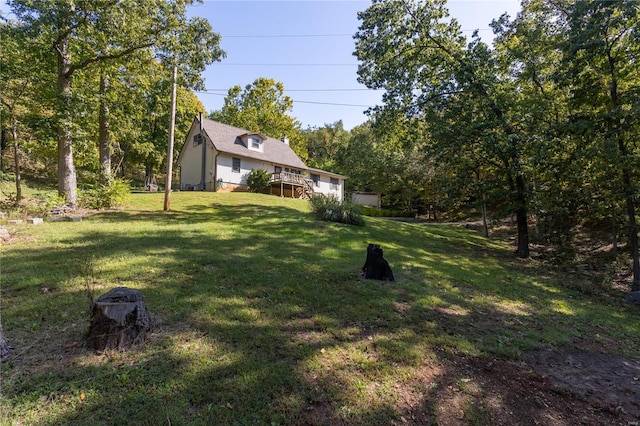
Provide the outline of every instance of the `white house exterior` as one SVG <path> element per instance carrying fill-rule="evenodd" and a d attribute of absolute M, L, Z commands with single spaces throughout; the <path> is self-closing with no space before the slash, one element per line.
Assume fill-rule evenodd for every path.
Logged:
<path fill-rule="evenodd" d="M 202 119 L 202 131 L 199 119 L 195 118 L 178 159 L 180 174 L 180 190 L 233 191 L 247 191 L 247 177 L 252 169 L 263 169 L 272 175 L 270 192 L 276 195 L 296 197 L 310 196 L 311 192 L 334 196 L 341 200 L 344 198 L 344 176 L 326 171 L 307 167 L 290 147 L 285 136 L 282 140 L 269 137 L 257 132 L 252 132 L 207 119 Z"/>

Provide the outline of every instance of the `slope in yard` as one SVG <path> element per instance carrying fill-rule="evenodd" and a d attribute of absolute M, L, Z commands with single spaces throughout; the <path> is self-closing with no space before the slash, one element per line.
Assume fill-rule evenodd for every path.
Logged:
<path fill-rule="evenodd" d="M 87 215 L 82 222 L 47 222 L 41 226 L 7 225 L 12 237 L 2 246 L 2 325 L 14 350 L 2 366 L 2 424 L 326 424 L 556 425 L 591 424 L 627 424 L 640 416 L 638 406 L 640 329 L 637 310 L 623 304 L 620 297 L 603 297 L 575 292 L 569 277 L 529 260 L 515 260 L 511 247 L 470 230 L 449 226 L 434 227 L 369 218 L 364 228 L 317 221 L 305 201 L 251 194 L 173 193 L 171 212 L 162 212 L 163 194 L 136 194 L 126 209 Z M 92 352 L 82 343 L 89 323 L 89 299 L 120 285 L 142 290 L 154 324 L 144 343 L 127 352 Z M 381 245 L 396 277 L 395 282 L 362 281 L 359 276 L 369 242 Z M 578 381 L 579 376 L 603 374 L 602 380 Z M 613 373 L 618 387 L 608 386 Z"/>

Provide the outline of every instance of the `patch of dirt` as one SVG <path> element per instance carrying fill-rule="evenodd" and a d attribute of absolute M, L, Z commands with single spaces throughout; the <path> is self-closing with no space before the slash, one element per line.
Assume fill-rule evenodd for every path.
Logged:
<path fill-rule="evenodd" d="M 614 355 L 580 350 L 576 350 L 560 353 L 546 350 L 529 353 L 527 357 L 527 363 L 537 372 L 549 378 L 552 383 L 559 388 L 566 389 L 583 399 L 588 400 L 592 399 L 613 409 L 630 415 L 636 420 L 640 419 L 640 361 L 627 359 Z"/>
<path fill-rule="evenodd" d="M 526 362 L 518 364 L 499 360 L 450 354 L 443 355 L 443 361 L 433 367 L 433 372 L 425 369 L 399 390 L 399 400 L 410 400 L 416 402 L 415 389 L 419 386 L 423 391 L 423 398 L 416 404 L 404 408 L 397 425 L 408 424 L 416 425 L 435 424 L 443 426 L 454 425 L 548 425 L 552 426 L 587 425 L 637 425 L 640 418 L 640 383 L 637 379 L 640 372 L 640 362 L 602 353 L 596 354 L 585 351 L 574 351 L 562 353 L 547 351 L 537 351 L 528 354 Z"/>

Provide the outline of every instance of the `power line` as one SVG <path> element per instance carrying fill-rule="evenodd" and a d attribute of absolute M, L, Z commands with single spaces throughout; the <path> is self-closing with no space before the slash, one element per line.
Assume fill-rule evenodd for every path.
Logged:
<path fill-rule="evenodd" d="M 340 33 L 336 34 L 276 34 L 266 35 L 246 34 L 222 35 L 222 38 L 288 38 L 303 38 L 326 37 L 352 37 L 355 35 L 351 33 L 348 34 L 346 33 Z M 491 28 L 478 28 L 476 29 L 461 29 L 460 31 L 464 32 L 483 31 L 491 31 Z"/>
<path fill-rule="evenodd" d="M 300 38 L 323 37 L 352 37 L 354 34 L 276 34 L 274 35 L 223 35 L 222 38 Z"/>
<path fill-rule="evenodd" d="M 341 92 L 362 91 L 381 91 L 385 89 L 379 89 L 357 88 L 329 88 L 327 89 L 284 89 L 284 92 Z M 227 92 L 229 89 L 206 89 L 202 92 Z"/>
<path fill-rule="evenodd" d="M 319 105 L 340 106 L 350 107 L 369 108 L 373 107 L 372 105 L 352 104 L 341 103 L 325 102 L 308 101 L 292 99 L 293 103 L 315 104 Z M 194 92 L 208 95 L 221 96 L 226 96 L 226 94 L 220 93 L 213 93 L 208 90 L 206 91 L 196 91 Z"/>

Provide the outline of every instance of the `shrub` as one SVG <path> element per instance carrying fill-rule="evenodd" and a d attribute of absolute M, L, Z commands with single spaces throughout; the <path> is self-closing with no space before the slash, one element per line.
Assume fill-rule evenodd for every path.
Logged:
<path fill-rule="evenodd" d="M 249 188 L 250 192 L 258 193 L 266 191 L 269 187 L 269 183 L 271 179 L 271 175 L 267 171 L 263 169 L 252 169 L 247 178 L 247 184 Z"/>
<path fill-rule="evenodd" d="M 85 185 L 85 189 L 79 190 L 79 206 L 92 209 L 101 209 L 123 205 L 130 194 L 130 186 L 129 182 L 121 179 L 116 179 L 108 186 L 97 184 Z"/>
<path fill-rule="evenodd" d="M 314 195 L 310 200 L 313 210 L 317 217 L 323 220 L 328 221 L 360 226 L 364 226 L 364 221 L 360 213 L 360 206 L 346 201 L 340 202 L 336 196 L 326 196 L 321 194 L 319 195 Z"/>

